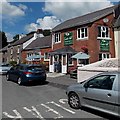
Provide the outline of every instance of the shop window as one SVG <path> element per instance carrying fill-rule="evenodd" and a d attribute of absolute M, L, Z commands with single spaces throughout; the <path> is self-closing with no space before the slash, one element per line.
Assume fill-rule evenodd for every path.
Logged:
<path fill-rule="evenodd" d="M 49 61 L 49 53 L 47 52 L 45 53 L 44 54 L 44 61 Z"/>
<path fill-rule="evenodd" d="M 55 33 L 55 41 L 53 42 L 57 43 L 60 43 L 61 41 L 60 33 Z"/>
<path fill-rule="evenodd" d="M 77 62 L 77 66 L 80 66 L 81 67 L 85 65 L 89 64 L 89 59 L 85 59 L 81 60 L 83 59 L 78 59 Z"/>
<path fill-rule="evenodd" d="M 110 58 L 110 54 L 108 53 L 100 53 L 99 56 L 99 61 L 102 60 L 109 58 Z"/>
<path fill-rule="evenodd" d="M 110 40 L 109 32 L 109 28 L 105 26 L 98 26 L 98 39 L 109 38 Z"/>
<path fill-rule="evenodd" d="M 83 27 L 85 28 L 81 28 L 77 29 L 77 39 L 84 39 L 88 38 L 88 32 L 87 27 Z"/>
<path fill-rule="evenodd" d="M 71 65 L 73 65 L 73 59 L 71 58 L 73 55 L 74 54 L 69 54 L 68 57 L 68 63 L 69 67 Z"/>

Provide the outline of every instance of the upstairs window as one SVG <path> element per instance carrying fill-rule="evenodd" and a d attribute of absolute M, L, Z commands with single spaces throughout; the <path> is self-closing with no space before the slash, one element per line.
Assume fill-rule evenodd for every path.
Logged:
<path fill-rule="evenodd" d="M 109 28 L 105 26 L 98 26 L 98 38 L 102 38 L 100 39 L 106 38 L 110 38 L 109 33 Z"/>
<path fill-rule="evenodd" d="M 87 27 L 83 27 L 85 28 L 78 28 L 77 31 L 77 39 L 84 39 L 88 38 L 88 32 Z"/>
<path fill-rule="evenodd" d="M 60 43 L 61 41 L 60 33 L 55 33 L 55 43 Z"/>
<path fill-rule="evenodd" d="M 13 48 L 11 48 L 11 56 L 13 53 Z"/>

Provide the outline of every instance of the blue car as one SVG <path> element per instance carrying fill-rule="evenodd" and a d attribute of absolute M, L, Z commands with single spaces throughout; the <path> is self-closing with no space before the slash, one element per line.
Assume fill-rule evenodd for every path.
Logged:
<path fill-rule="evenodd" d="M 46 73 L 43 67 L 42 66 L 33 64 L 34 65 L 18 64 L 20 65 L 15 65 L 17 66 L 13 67 L 7 72 L 6 77 L 7 80 L 15 81 L 16 82 L 20 85 L 22 85 L 22 84 L 34 81 L 38 81 L 42 83 L 45 82 L 46 78 Z"/>

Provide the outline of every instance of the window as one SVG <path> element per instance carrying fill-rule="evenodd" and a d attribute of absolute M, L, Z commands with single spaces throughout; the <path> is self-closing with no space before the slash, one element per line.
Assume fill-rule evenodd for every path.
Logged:
<path fill-rule="evenodd" d="M 94 78 L 86 83 L 89 88 L 93 88 L 102 89 L 112 90 L 112 86 L 115 78 L 115 75 L 101 75 L 103 76 L 99 76 Z"/>
<path fill-rule="evenodd" d="M 11 48 L 11 54 L 13 54 L 13 48 Z"/>
<path fill-rule="evenodd" d="M 88 36 L 87 27 L 83 28 L 79 28 L 77 31 L 77 39 L 83 39 L 88 38 Z"/>
<path fill-rule="evenodd" d="M 68 57 L 68 63 L 69 67 L 71 65 L 73 65 L 73 61 L 71 57 L 73 56 L 73 54 L 69 54 Z"/>
<path fill-rule="evenodd" d="M 100 39 L 106 38 L 110 38 L 109 33 L 109 28 L 105 26 L 98 26 L 98 38 L 102 38 Z"/>
<path fill-rule="evenodd" d="M 44 54 L 44 61 L 49 61 L 49 53 L 47 52 L 45 53 Z"/>
<path fill-rule="evenodd" d="M 55 33 L 55 43 L 60 43 L 61 42 L 60 33 Z"/>
<path fill-rule="evenodd" d="M 100 53 L 99 56 L 99 60 L 103 60 L 109 58 L 110 58 L 110 54 L 108 53 Z"/>
<path fill-rule="evenodd" d="M 18 53 L 20 53 L 20 46 L 18 46 L 17 54 Z"/>

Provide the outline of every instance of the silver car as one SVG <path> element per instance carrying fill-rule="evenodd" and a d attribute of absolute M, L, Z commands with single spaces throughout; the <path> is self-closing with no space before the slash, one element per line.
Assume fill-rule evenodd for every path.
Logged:
<path fill-rule="evenodd" d="M 99 74 L 83 82 L 79 83 L 75 85 L 72 85 L 68 87 L 66 93 L 68 97 L 68 103 L 72 108 L 77 109 L 81 108 L 82 106 L 87 107 L 104 112 L 109 114 L 114 115 L 118 117 L 119 116 L 120 118 L 120 72 L 106 72 Z"/>
<path fill-rule="evenodd" d="M 8 64 L 0 64 L 0 73 L 1 75 L 5 74 L 10 70 L 11 66 Z"/>

